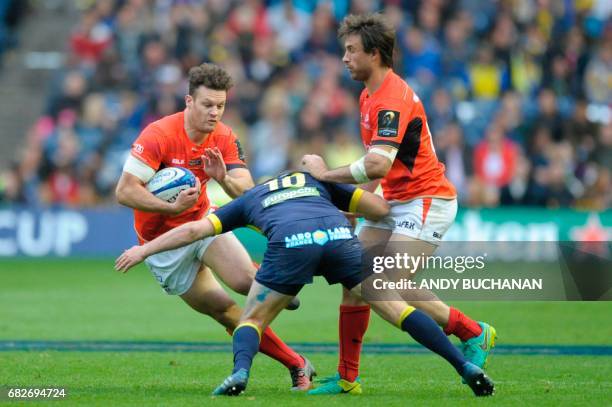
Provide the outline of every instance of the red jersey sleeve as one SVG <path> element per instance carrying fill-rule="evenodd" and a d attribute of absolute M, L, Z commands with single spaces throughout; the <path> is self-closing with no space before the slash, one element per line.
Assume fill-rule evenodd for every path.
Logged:
<path fill-rule="evenodd" d="M 406 102 L 401 100 L 388 99 L 375 105 L 370 112 L 370 119 L 373 123 L 371 145 L 388 145 L 397 148 L 399 148 L 407 129 L 410 119 L 411 109 L 406 106 Z"/>
<path fill-rule="evenodd" d="M 236 135 L 232 131 L 227 138 L 227 142 L 223 144 L 223 149 L 221 151 L 227 170 L 230 170 L 236 168 L 246 168 L 245 157 L 239 140 Z"/>
<path fill-rule="evenodd" d="M 131 154 L 135 157 L 142 161 L 155 170 L 158 170 L 161 164 L 163 155 L 162 132 L 155 124 L 151 124 L 144 129 L 132 145 Z"/>

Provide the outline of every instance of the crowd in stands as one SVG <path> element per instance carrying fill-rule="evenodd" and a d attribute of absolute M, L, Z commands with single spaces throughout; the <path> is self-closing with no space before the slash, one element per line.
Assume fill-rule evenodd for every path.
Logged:
<path fill-rule="evenodd" d="M 1 70 L 3 55 L 9 50 L 18 46 L 18 28 L 26 13 L 28 5 L 28 0 L 0 0 L 0 68 Z"/>
<path fill-rule="evenodd" d="M 363 85 L 350 79 L 341 61 L 343 49 L 335 34 L 339 23 L 346 14 L 382 11 L 397 28 L 395 67 L 424 101 L 437 154 L 446 165 L 448 178 L 457 186 L 461 205 L 479 207 L 514 205 L 602 210 L 610 208 L 612 163 L 612 22 L 610 0 L 246 0 L 101 0 L 76 2 L 83 8 L 68 43 L 66 65 L 49 87 L 47 108 L 24 137 L 24 148 L 3 178 L 0 202 L 86 206 L 114 203 L 113 192 L 132 142 L 145 125 L 183 108 L 188 68 L 208 60 L 228 69 L 235 81 L 223 119 L 240 136 L 253 176 L 259 180 L 297 163 L 303 153 L 320 153 L 332 167 L 348 163 L 363 155 L 358 126 L 358 97 Z"/>

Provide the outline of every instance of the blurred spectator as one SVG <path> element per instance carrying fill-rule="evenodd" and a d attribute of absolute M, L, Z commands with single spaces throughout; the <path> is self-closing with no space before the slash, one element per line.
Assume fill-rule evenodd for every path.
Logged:
<path fill-rule="evenodd" d="M 575 151 L 579 175 L 583 177 L 587 175 L 588 167 L 588 163 L 592 158 L 595 152 L 597 139 L 599 131 L 599 125 L 588 118 L 587 111 L 588 105 L 585 99 L 580 99 L 575 102 L 574 111 L 572 117 L 567 120 L 564 125 L 564 140 L 570 142 Z"/>
<path fill-rule="evenodd" d="M 106 9 L 111 2 L 107 0 L 99 3 L 97 7 L 93 7 L 84 13 L 79 24 L 75 29 L 71 36 L 70 41 L 71 50 L 81 63 L 86 67 L 94 66 L 100 60 L 105 49 L 109 47 L 112 42 L 113 34 L 107 22 L 103 20 L 104 14 L 102 10 Z"/>
<path fill-rule="evenodd" d="M 608 123 L 599 133 L 592 156 L 593 160 L 586 164 L 583 177 L 585 185 L 585 192 L 577 201 L 576 206 L 583 209 L 600 211 L 607 210 L 611 207 L 612 201 L 612 188 L 609 187 L 612 183 L 612 123 Z"/>
<path fill-rule="evenodd" d="M 27 204 L 28 202 L 25 189 L 25 184 L 18 162 L 13 162 L 8 170 L 0 175 L 0 203 L 6 202 L 13 204 Z"/>
<path fill-rule="evenodd" d="M 601 166 L 610 172 L 612 172 L 612 122 L 610 122 L 602 128 L 597 141 L 594 156 L 594 162 Z"/>
<path fill-rule="evenodd" d="M 311 35 L 306 42 L 304 48 L 305 53 L 311 55 L 326 54 L 337 55 L 341 50 L 336 35 L 336 23 L 330 4 L 325 2 L 320 2 L 315 10 L 311 19 L 312 23 Z"/>
<path fill-rule="evenodd" d="M 580 145 L 585 139 L 595 140 L 599 131 L 599 125 L 589 119 L 587 114 L 588 102 L 584 99 L 578 99 L 575 103 L 572 116 L 566 120 L 564 128 L 564 139 L 571 142 L 576 147 Z"/>
<path fill-rule="evenodd" d="M 472 173 L 472 155 L 470 150 L 464 141 L 461 127 L 456 123 L 450 122 L 436 134 L 436 153 L 439 159 L 446 164 L 446 176 L 453 184 L 457 188 L 459 201 L 462 203 L 466 201 L 467 188 L 470 176 Z"/>
<path fill-rule="evenodd" d="M 80 71 L 72 71 L 67 73 L 62 82 L 62 86 L 58 94 L 51 95 L 49 104 L 47 110 L 47 114 L 56 119 L 61 111 L 70 109 L 80 114 L 83 101 L 87 91 L 87 84 L 85 76 Z"/>
<path fill-rule="evenodd" d="M 556 55 L 551 62 L 551 69 L 549 73 L 544 75 L 543 85 L 549 88 L 554 92 L 556 96 L 561 98 L 568 97 L 571 91 L 571 81 L 568 61 L 560 55 Z"/>
<path fill-rule="evenodd" d="M 504 76 L 506 73 L 501 65 L 495 59 L 493 50 L 488 44 L 481 44 L 477 51 L 475 62 L 470 65 L 469 71 L 469 75 L 473 97 L 477 99 L 495 99 L 499 97 L 504 87 Z"/>
<path fill-rule="evenodd" d="M 532 127 L 541 126 L 547 127 L 554 141 L 559 141 L 563 140 L 563 121 L 557 105 L 557 99 L 554 93 L 551 89 L 545 88 L 540 91 L 538 98 L 538 112 L 532 120 Z"/>
<path fill-rule="evenodd" d="M 18 27 L 22 21 L 29 7 L 29 0 L 0 0 L 0 69 L 1 67 L 2 57 L 5 51 L 15 47 L 18 45 Z"/>
<path fill-rule="evenodd" d="M 474 52 L 475 44 L 473 38 L 470 38 L 470 32 L 471 26 L 458 18 L 449 21 L 445 28 L 445 47 L 442 53 L 442 66 L 443 76 L 450 80 L 450 87 L 454 96 L 461 99 L 466 99 L 469 85 L 469 78 L 468 63 Z"/>
<path fill-rule="evenodd" d="M 564 206 L 570 206 L 574 198 L 574 194 L 570 187 L 578 185 L 572 185 L 574 180 L 572 171 L 573 167 L 572 158 L 572 147 L 567 143 L 555 145 L 555 147 L 550 153 L 550 162 L 548 166 L 543 169 L 543 180 L 547 188 L 546 195 L 546 206 L 553 208 Z"/>
<path fill-rule="evenodd" d="M 404 72 L 405 76 L 425 86 L 432 85 L 442 72 L 441 57 L 441 53 L 435 37 L 426 37 L 420 28 L 414 27 L 410 27 L 406 32 L 401 40 Z"/>
<path fill-rule="evenodd" d="M 501 105 L 498 113 L 496 119 L 511 140 L 524 146 L 527 139 L 528 130 L 525 123 L 523 111 L 523 103 L 518 93 L 512 91 L 504 92 L 504 94 L 501 99 Z"/>
<path fill-rule="evenodd" d="M 590 61 L 586 69 L 586 78 L 585 82 L 587 95 L 590 101 L 598 103 L 609 104 L 612 99 L 612 40 L 608 40 L 607 42 L 602 44 L 600 49 L 596 53 L 594 58 Z"/>
<path fill-rule="evenodd" d="M 286 53 L 294 53 L 301 49 L 310 35 L 311 27 L 310 14 L 295 7 L 292 0 L 284 0 L 269 9 L 269 22 L 277 37 L 277 43 Z"/>
<path fill-rule="evenodd" d="M 516 169 L 509 183 L 503 187 L 500 192 L 500 205 L 513 206 L 518 205 L 527 206 L 533 204 L 530 195 L 530 189 L 531 185 L 530 174 L 531 166 L 529 160 L 522 154 L 518 154 L 516 162 Z"/>
<path fill-rule="evenodd" d="M 433 93 L 431 106 L 428 107 L 427 112 L 428 125 L 432 133 L 432 136 L 435 137 L 448 125 L 456 119 L 453 102 L 451 96 L 445 88 L 439 88 Z"/>
<path fill-rule="evenodd" d="M 514 175 L 518 153 L 518 148 L 512 141 L 507 138 L 499 124 L 495 123 L 487 130 L 486 138 L 476 147 L 474 154 L 474 168 L 475 174 L 484 185 L 489 185 L 497 187 L 502 187 L 508 184 Z"/>
<path fill-rule="evenodd" d="M 158 39 L 151 39 L 144 44 L 142 54 L 142 59 L 135 73 L 135 77 L 133 79 L 137 84 L 136 89 L 144 98 L 152 98 L 155 96 L 156 84 L 156 79 L 161 75 L 160 70 L 163 68 L 168 57 L 168 51 L 164 44 Z"/>
<path fill-rule="evenodd" d="M 290 148 L 295 136 L 295 130 L 287 115 L 286 94 L 280 87 L 273 87 L 268 90 L 264 97 L 261 105 L 262 117 L 251 129 L 249 133 L 249 139 L 252 161 L 251 168 L 254 178 L 258 180 L 265 177 L 270 177 L 286 169 L 290 159 Z"/>
<path fill-rule="evenodd" d="M 515 24 L 510 15 L 503 11 L 498 15 L 490 37 L 490 41 L 493 48 L 496 60 L 500 61 L 504 71 L 507 72 L 511 64 L 511 56 L 512 50 L 518 39 L 517 32 Z"/>
<path fill-rule="evenodd" d="M 80 195 L 80 186 L 75 172 L 75 168 L 71 165 L 62 163 L 54 169 L 42 187 L 41 193 L 43 202 L 47 204 L 57 204 L 69 206 L 76 206 L 81 204 Z"/>

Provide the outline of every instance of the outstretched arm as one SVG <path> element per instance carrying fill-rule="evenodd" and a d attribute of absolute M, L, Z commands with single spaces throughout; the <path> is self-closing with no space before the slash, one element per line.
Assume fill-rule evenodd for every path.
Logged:
<path fill-rule="evenodd" d="M 215 229 L 212 222 L 207 217 L 203 219 L 186 223 L 167 232 L 159 236 L 153 240 L 141 246 L 134 246 L 123 253 L 115 262 L 115 269 L 124 273 L 134 266 L 140 263 L 150 255 L 184 246 L 195 241 L 215 234 Z"/>

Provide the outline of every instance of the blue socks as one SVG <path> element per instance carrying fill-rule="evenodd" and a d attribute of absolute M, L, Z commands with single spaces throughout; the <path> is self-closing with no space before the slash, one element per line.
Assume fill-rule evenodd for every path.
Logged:
<path fill-rule="evenodd" d="M 254 356 L 258 353 L 260 339 L 258 330 L 254 327 L 250 325 L 240 325 L 235 329 L 233 336 L 234 367 L 232 373 L 234 373 L 243 368 L 250 371 Z"/>
<path fill-rule="evenodd" d="M 406 332 L 419 343 L 446 359 L 456 370 L 461 376 L 463 372 L 463 366 L 466 361 L 459 349 L 452 344 L 433 319 L 421 311 L 415 309 L 401 322 L 401 329 Z"/>

